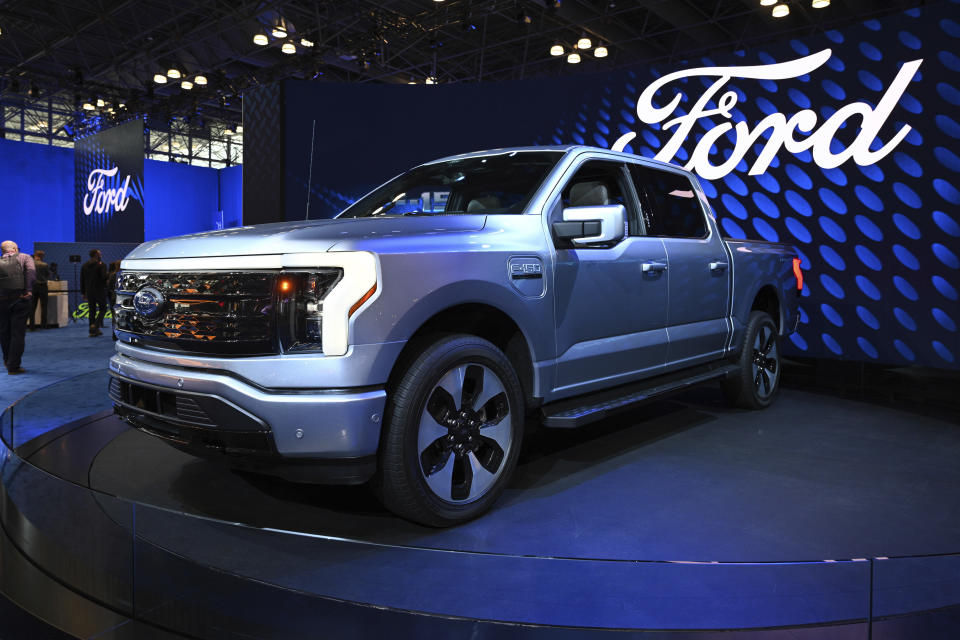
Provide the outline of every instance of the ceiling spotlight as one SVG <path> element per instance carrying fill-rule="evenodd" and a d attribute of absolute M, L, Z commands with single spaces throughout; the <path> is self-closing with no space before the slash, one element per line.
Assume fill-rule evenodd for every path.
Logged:
<path fill-rule="evenodd" d="M 788 5 L 784 4 L 778 4 L 772 8 L 772 16 L 776 18 L 784 17 L 790 14 L 790 9 Z"/>
<path fill-rule="evenodd" d="M 173 79 L 179 79 L 182 75 L 180 71 L 175 67 L 170 67 L 166 73 L 167 77 Z"/>
<path fill-rule="evenodd" d="M 818 9 L 820 8 L 824 8 L 830 5 L 830 0 L 812 0 L 812 8 Z"/>
<path fill-rule="evenodd" d="M 207 85 L 207 79 L 205 76 L 201 75 L 197 75 L 194 81 L 196 85 L 203 86 Z"/>
<path fill-rule="evenodd" d="M 274 37 L 278 39 L 283 39 L 287 37 L 287 32 L 282 26 L 277 26 L 272 29 L 271 34 Z"/>
<path fill-rule="evenodd" d="M 558 56 L 562 56 L 564 53 L 564 47 L 560 44 L 554 44 L 550 49 L 550 55 L 555 57 Z"/>
<path fill-rule="evenodd" d="M 87 111 L 91 111 L 95 110 L 95 106 L 90 102 L 84 102 L 82 108 Z"/>
<path fill-rule="evenodd" d="M 268 36 L 262 33 L 258 33 L 253 36 L 253 40 L 254 44 L 261 46 L 266 46 L 269 42 Z"/>
<path fill-rule="evenodd" d="M 579 39 L 577 43 L 577 48 L 583 50 L 591 48 L 592 42 L 589 37 L 584 36 Z"/>
<path fill-rule="evenodd" d="M 291 42 L 284 42 L 281 48 L 281 52 L 288 55 L 296 53 L 296 46 Z"/>
<path fill-rule="evenodd" d="M 186 90 L 190 90 L 192 89 L 194 85 L 191 81 L 185 79 L 183 80 L 182 80 L 180 85 L 182 89 Z"/>
<path fill-rule="evenodd" d="M 595 57 L 599 58 L 608 57 L 608 50 L 605 46 L 601 45 L 594 50 Z"/>
<path fill-rule="evenodd" d="M 156 73 L 153 77 L 154 82 L 158 84 L 163 84 L 167 82 L 167 78 L 164 74 L 160 73 Z"/>
<path fill-rule="evenodd" d="M 780 1 L 778 0 L 761 0 L 760 2 L 761 6 L 771 6 L 776 4 Z"/>
<path fill-rule="evenodd" d="M 567 55 L 567 62 L 571 64 L 575 64 L 580 63 L 581 59 L 579 53 L 574 52 Z"/>
<path fill-rule="evenodd" d="M 306 48 L 312 48 L 315 44 L 314 42 L 306 38 L 301 38 L 300 41 L 300 45 Z"/>

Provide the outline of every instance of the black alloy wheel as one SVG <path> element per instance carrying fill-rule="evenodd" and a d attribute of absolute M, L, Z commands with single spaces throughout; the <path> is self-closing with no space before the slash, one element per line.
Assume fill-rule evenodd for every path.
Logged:
<path fill-rule="evenodd" d="M 776 324 L 768 313 L 761 311 L 753 311 L 747 325 L 742 349 L 737 361 L 740 367 L 738 372 L 722 381 L 722 388 L 727 399 L 735 406 L 753 409 L 764 409 L 772 403 L 778 391 L 781 374 L 781 367 L 779 347 L 779 335 Z"/>
<path fill-rule="evenodd" d="M 381 442 L 380 463 L 373 487 L 389 509 L 410 520 L 432 526 L 450 526 L 476 517 L 490 508 L 505 488 L 516 465 L 523 430 L 524 402 L 519 380 L 509 360 L 494 344 L 475 336 L 451 335 L 439 339 L 422 350 L 389 393 L 387 415 Z"/>

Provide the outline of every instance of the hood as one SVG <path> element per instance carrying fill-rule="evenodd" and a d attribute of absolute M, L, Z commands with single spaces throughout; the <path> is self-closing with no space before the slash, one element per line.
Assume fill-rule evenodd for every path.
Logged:
<path fill-rule="evenodd" d="M 152 241 L 142 244 L 128 255 L 127 259 L 164 258 L 282 254 L 328 251 L 341 241 L 368 240 L 378 238 L 409 238 L 437 234 L 476 231 L 482 229 L 485 223 L 485 215 L 448 215 L 444 216 L 406 216 L 371 218 L 350 218 L 297 222 L 275 223 L 227 229 Z"/>

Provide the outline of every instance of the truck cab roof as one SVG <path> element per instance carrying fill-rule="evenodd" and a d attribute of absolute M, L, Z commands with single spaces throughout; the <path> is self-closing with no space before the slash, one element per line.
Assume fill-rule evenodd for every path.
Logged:
<path fill-rule="evenodd" d="M 595 146 L 585 145 L 567 144 L 569 145 L 545 145 L 539 146 L 535 145 L 488 149 L 448 156 L 423 163 L 426 165 L 454 160 L 492 155 L 498 155 L 506 153 L 535 152 L 553 151 L 568 154 L 574 154 L 582 152 L 598 152 L 608 156 L 612 155 L 621 157 L 626 160 L 639 161 L 676 170 L 680 168 L 676 165 L 626 152 L 613 150 Z"/>

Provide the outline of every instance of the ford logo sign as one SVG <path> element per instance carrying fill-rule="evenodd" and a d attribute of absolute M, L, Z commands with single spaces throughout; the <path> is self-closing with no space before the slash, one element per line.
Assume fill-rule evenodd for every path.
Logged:
<path fill-rule="evenodd" d="M 135 311 L 141 316 L 148 319 L 152 319 L 158 317 L 162 311 L 165 300 L 163 293 L 154 287 L 146 286 L 139 289 L 134 296 L 133 303 Z"/>

